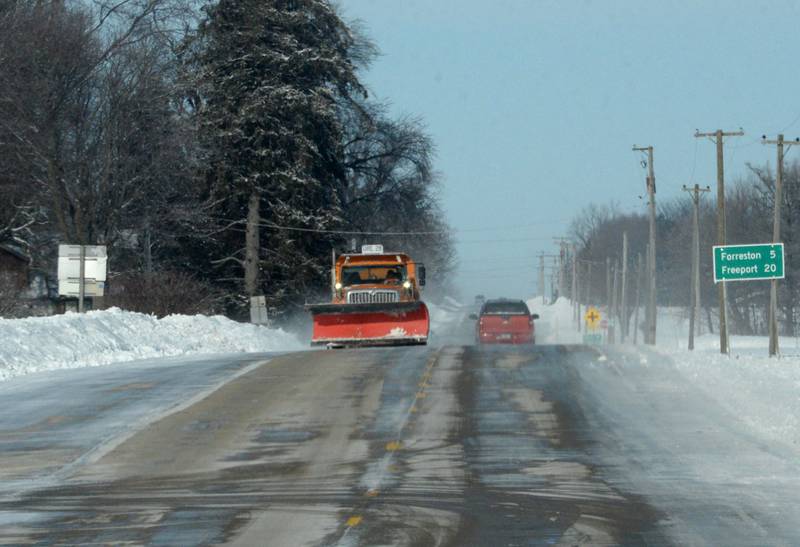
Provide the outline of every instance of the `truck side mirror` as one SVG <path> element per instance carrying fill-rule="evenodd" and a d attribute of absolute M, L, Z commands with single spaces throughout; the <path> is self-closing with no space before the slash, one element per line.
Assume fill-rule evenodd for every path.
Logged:
<path fill-rule="evenodd" d="M 469 315 L 469 319 L 473 320 L 477 320 L 478 318 L 477 314 L 473 313 Z"/>
<path fill-rule="evenodd" d="M 535 320 L 539 319 L 539 314 L 533 314 L 532 313 L 531 318 Z"/>
<path fill-rule="evenodd" d="M 418 265 L 418 281 L 420 286 L 425 286 L 426 282 L 426 270 L 424 265 Z"/>

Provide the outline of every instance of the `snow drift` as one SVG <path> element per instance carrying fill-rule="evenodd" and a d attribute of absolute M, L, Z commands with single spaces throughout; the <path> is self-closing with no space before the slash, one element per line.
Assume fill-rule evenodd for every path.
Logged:
<path fill-rule="evenodd" d="M 572 303 L 565 297 L 558 298 L 556 302 L 549 304 L 543 304 L 540 296 L 526 301 L 531 313 L 541 316 L 535 322 L 535 333 L 537 344 L 570 344 L 581 343 L 582 339 L 581 334 L 576 331 L 573 321 Z"/>
<path fill-rule="evenodd" d="M 158 319 L 153 316 L 113 309 L 90 312 L 82 315 L 72 313 L 44 318 L 0 319 L 0 381 L 34 372 L 58 369 L 88 367 L 142 359 L 181 355 L 250 352 L 292 351 L 307 348 L 295 336 L 282 330 L 235 322 L 221 316 L 193 316 L 173 315 Z"/>
<path fill-rule="evenodd" d="M 426 302 L 429 312 L 431 324 L 430 332 L 434 335 L 445 332 L 456 323 L 456 319 L 462 315 L 463 305 L 450 297 L 445 297 L 438 305 L 431 302 Z"/>
<path fill-rule="evenodd" d="M 783 442 L 795 448 L 800 447 L 800 360 L 800 338 L 780 337 L 781 358 L 768 358 L 768 338 L 764 336 L 730 336 L 730 356 L 719 355 L 719 335 L 706 332 L 696 337 L 694 351 L 687 351 L 688 321 L 685 311 L 677 308 L 659 308 L 657 346 L 649 346 L 641 345 L 635 346 L 630 343 L 612 346 L 597 346 L 602 361 L 606 360 L 605 352 L 610 351 L 624 352 L 637 357 L 629 361 L 643 367 L 672 367 L 707 396 L 740 420 L 753 432 L 772 442 Z M 561 297 L 554 303 L 544 306 L 539 297 L 527 301 L 532 312 L 540 314 L 541 319 L 536 322 L 537 343 L 579 343 L 582 337 L 575 329 L 570 301 Z"/>

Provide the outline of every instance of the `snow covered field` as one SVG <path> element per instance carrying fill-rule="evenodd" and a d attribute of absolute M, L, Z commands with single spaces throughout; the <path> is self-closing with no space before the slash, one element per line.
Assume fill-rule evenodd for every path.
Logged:
<path fill-rule="evenodd" d="M 282 330 L 235 322 L 221 316 L 190 316 L 174 315 L 159 319 L 153 316 L 114 309 L 90 312 L 82 315 L 72 313 L 44 318 L 0 319 L 0 380 L 40 371 L 106 365 L 112 363 L 169 356 L 223 353 L 286 351 L 308 349 L 306 345 L 293 335 Z"/>
<path fill-rule="evenodd" d="M 780 341 L 781 355 L 778 359 L 768 357 L 768 338 L 753 336 L 731 336 L 729 357 L 719 354 L 719 338 L 717 334 L 703 334 L 695 339 L 695 351 L 688 351 L 688 323 L 682 310 L 660 308 L 658 322 L 658 342 L 655 348 L 628 344 L 614 347 L 618 350 L 638 356 L 631 362 L 638 362 L 642 366 L 671 366 L 712 400 L 736 416 L 753 431 L 772 441 L 783 442 L 800 449 L 800 344 L 796 338 L 782 337 Z M 572 323 L 572 310 L 569 300 L 561 298 L 554 305 L 542 305 L 540 297 L 527 301 L 533 313 L 540 313 L 541 319 L 537 323 L 537 341 L 541 343 L 576 343 L 582 339 Z"/>
<path fill-rule="evenodd" d="M 659 343 L 656 351 L 670 359 L 681 373 L 702 388 L 709 397 L 731 412 L 740 416 L 743 422 L 774 441 L 784 441 L 800 449 L 800 345 L 797 338 L 781 337 L 779 344 L 781 354 L 779 358 L 768 358 L 768 338 L 764 336 L 730 336 L 730 356 L 719 354 L 719 335 L 706 333 L 696 338 L 694 351 L 688 351 L 688 323 L 679 311 L 667 309 L 659 312 Z"/>

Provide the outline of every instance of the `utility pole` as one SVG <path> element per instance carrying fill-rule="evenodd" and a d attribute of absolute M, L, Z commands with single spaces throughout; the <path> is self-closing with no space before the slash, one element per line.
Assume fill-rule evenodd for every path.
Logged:
<path fill-rule="evenodd" d="M 648 301 L 647 284 L 649 279 L 650 263 L 649 256 L 650 258 L 650 246 L 648 242 L 645 249 L 643 272 L 642 289 L 643 295 L 642 293 L 643 305 L 642 303 L 644 317 L 642 333 L 643 331 L 643 343 L 647 344 L 648 333 L 650 332 L 649 326 L 651 317 L 649 313 Z"/>
<path fill-rule="evenodd" d="M 539 277 L 538 281 L 539 289 L 541 293 L 542 302 L 543 306 L 546 303 L 545 298 L 546 291 L 545 284 L 545 257 L 543 251 L 539 257 Z"/>
<path fill-rule="evenodd" d="M 625 342 L 627 338 L 628 332 L 627 299 L 626 301 L 627 270 L 628 240 L 627 232 L 623 232 L 622 272 L 621 287 L 621 318 L 620 341 Z"/>
<path fill-rule="evenodd" d="M 618 322 L 619 312 L 619 264 L 615 261 L 612 267 L 612 278 L 613 282 L 612 289 L 612 310 L 609 318 L 610 328 L 613 323 L 614 327 L 609 338 L 611 343 L 616 343 L 616 339 L 618 330 L 619 320 Z"/>
<path fill-rule="evenodd" d="M 643 271 L 643 262 L 641 253 L 639 253 L 637 263 L 637 275 L 635 299 L 634 324 L 634 338 L 633 343 L 637 345 L 639 327 L 638 323 L 640 303 L 640 295 L 642 283 Z"/>
<path fill-rule="evenodd" d="M 539 285 L 542 297 L 542 304 L 546 304 L 546 296 L 547 292 L 546 279 L 546 273 L 547 269 L 545 263 L 545 258 L 553 258 L 554 260 L 554 264 L 558 264 L 555 261 L 558 257 L 558 255 L 546 254 L 544 252 L 540 252 L 539 259 Z M 556 266 L 551 266 L 551 275 L 550 292 L 552 296 L 554 290 L 553 285 L 552 269 Z"/>
<path fill-rule="evenodd" d="M 564 237 L 553 237 L 554 242 L 558 243 L 560 248 L 559 255 L 559 276 L 558 280 L 559 296 L 565 296 L 566 288 L 566 265 L 569 239 Z"/>
<path fill-rule="evenodd" d="M 582 329 L 581 328 L 582 319 L 581 316 L 581 299 L 584 292 L 582 289 L 583 282 L 582 284 L 581 266 L 577 259 L 577 255 L 574 259 L 576 263 L 575 271 L 576 270 L 576 306 L 577 310 L 576 317 L 577 331 L 580 333 Z"/>
<path fill-rule="evenodd" d="M 80 246 L 79 284 L 78 312 L 82 314 L 85 310 L 85 289 L 86 285 L 85 274 L 86 252 L 86 246 L 82 244 Z"/>
<path fill-rule="evenodd" d="M 696 130 L 695 138 L 707 137 L 716 144 L 717 172 L 717 245 L 726 245 L 725 193 L 724 184 L 724 165 L 723 145 L 724 137 L 731 136 L 741 136 L 745 133 L 741 130 L 734 132 L 726 132 L 719 130 L 712 133 L 701 133 Z M 728 345 L 727 314 L 727 301 L 726 282 L 720 281 L 718 291 L 719 296 L 720 342 L 720 353 L 728 355 L 729 351 Z"/>
<path fill-rule="evenodd" d="M 701 303 L 699 263 L 700 256 L 699 245 L 699 201 L 701 192 L 710 192 L 710 187 L 701 188 L 696 183 L 692 189 L 683 184 L 683 191 L 690 192 L 692 196 L 693 206 L 692 256 L 691 263 L 690 304 L 690 317 L 688 349 L 693 351 L 694 345 L 695 328 L 699 320 L 699 312 Z"/>
<path fill-rule="evenodd" d="M 587 306 L 592 305 L 592 267 L 593 263 L 590 261 L 588 261 L 587 266 L 587 279 L 585 285 L 587 289 L 585 293 L 586 297 L 586 302 Z"/>
<path fill-rule="evenodd" d="M 611 304 L 612 300 L 611 289 L 612 291 L 611 271 L 610 258 L 606 256 L 606 314 L 608 319 L 610 319 L 611 313 Z"/>
<path fill-rule="evenodd" d="M 645 343 L 652 345 L 656 343 L 657 304 L 656 295 L 656 212 L 655 195 L 656 191 L 653 160 L 653 146 L 641 147 L 633 146 L 633 151 L 647 152 L 648 157 L 647 161 L 648 171 L 647 184 L 649 215 L 649 245 L 647 258 L 648 262 L 648 274 L 649 280 L 646 312 L 647 320 L 647 331 L 645 335 Z"/>
<path fill-rule="evenodd" d="M 575 243 L 571 244 L 572 254 L 572 268 L 571 297 L 573 305 L 573 321 L 579 324 L 579 305 L 577 289 L 578 288 L 577 255 Z"/>
<path fill-rule="evenodd" d="M 783 202 L 782 197 L 784 153 L 784 147 L 788 150 L 792 145 L 800 143 L 800 139 L 796 138 L 795 141 L 785 142 L 783 134 L 779 134 L 776 140 L 767 140 L 766 135 L 762 136 L 762 144 L 777 144 L 777 161 L 774 197 L 773 240 L 774 243 L 780 243 L 780 238 L 781 210 Z M 771 280 L 770 295 L 769 320 L 769 356 L 776 356 L 779 350 L 777 316 L 777 279 Z"/>

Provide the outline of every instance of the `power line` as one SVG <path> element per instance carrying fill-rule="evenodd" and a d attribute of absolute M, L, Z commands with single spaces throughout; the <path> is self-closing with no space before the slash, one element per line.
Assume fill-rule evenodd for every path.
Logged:
<path fill-rule="evenodd" d="M 519 254 L 515 255 L 497 256 L 482 255 L 481 258 L 458 259 L 460 264 L 478 263 L 478 262 L 483 264 L 497 262 L 503 262 L 528 261 L 532 260 L 532 256 L 528 255 Z M 525 252 L 531 252 L 529 250 Z"/>
<path fill-rule="evenodd" d="M 454 240 L 454 242 L 462 244 L 467 243 L 508 243 L 517 242 L 540 241 L 548 241 L 552 238 L 546 237 L 533 237 L 529 238 L 520 238 L 498 239 L 469 240 Z"/>
<path fill-rule="evenodd" d="M 778 132 L 779 133 L 783 133 L 787 130 L 794 126 L 799 120 L 800 122 L 800 112 L 790 123 L 790 124 L 785 127 Z"/>
<path fill-rule="evenodd" d="M 690 185 L 694 183 L 694 178 L 696 167 L 697 159 L 698 145 L 699 141 L 695 138 L 694 144 L 695 144 L 694 148 L 693 161 L 691 173 L 689 179 L 689 183 Z"/>
<path fill-rule="evenodd" d="M 268 222 L 258 222 L 257 226 L 276 230 L 293 231 L 307 233 L 318 233 L 344 235 L 375 235 L 398 236 L 429 235 L 445 235 L 463 232 L 479 232 L 488 231 L 511 230 L 536 226 L 544 224 L 554 224 L 563 221 L 546 221 L 544 220 L 539 222 L 519 225 L 513 225 L 502 227 L 469 228 L 465 229 L 440 230 L 420 231 L 373 231 L 351 230 L 339 230 L 312 228 L 280 225 Z M 215 220 L 234 223 L 244 224 L 247 222 L 243 219 L 238 220 L 218 217 L 211 217 Z M 486 242 L 492 242 L 491 239 Z"/>
<path fill-rule="evenodd" d="M 533 266 L 526 268 L 521 266 L 519 267 L 504 267 L 481 269 L 454 269 L 453 272 L 458 274 L 463 273 L 478 273 L 501 272 L 517 272 L 524 273 L 533 268 Z"/>
<path fill-rule="evenodd" d="M 276 230 L 291 231 L 307 233 L 317 233 L 347 235 L 389 235 L 393 236 L 412 235 L 440 235 L 452 233 L 449 231 L 442 230 L 420 231 L 383 231 L 385 232 L 376 231 L 338 230 L 286 226 L 265 222 L 258 222 L 257 226 Z M 214 217 L 215 220 L 241 224 L 246 224 L 246 220 L 242 219 L 237 220 L 233 219 Z"/>

